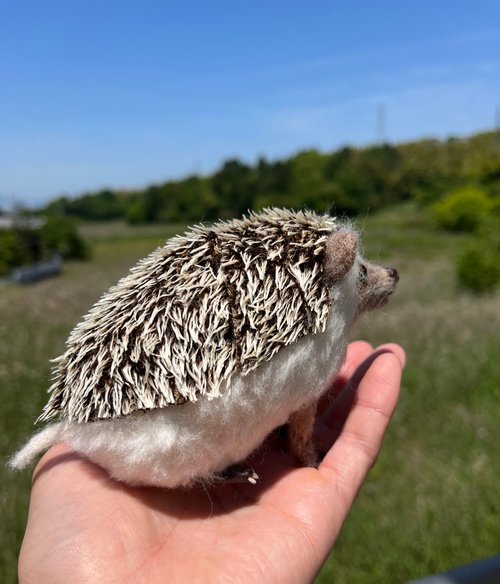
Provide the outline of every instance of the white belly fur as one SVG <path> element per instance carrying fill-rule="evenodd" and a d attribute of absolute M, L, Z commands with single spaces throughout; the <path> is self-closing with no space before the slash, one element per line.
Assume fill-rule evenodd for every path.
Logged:
<path fill-rule="evenodd" d="M 345 355 L 348 330 L 354 318 L 357 303 L 355 279 L 357 274 L 353 269 L 333 290 L 333 307 L 324 333 L 308 336 L 281 350 L 272 359 L 244 377 L 234 377 L 222 396 L 211 400 L 202 397 L 198 401 L 145 412 L 137 412 L 127 417 L 84 424 L 66 423 L 61 433 L 61 439 L 68 441 L 73 449 L 104 468 L 114 478 L 132 485 L 150 485 L 164 487 L 187 485 L 199 479 L 207 479 L 231 464 L 242 461 L 259 446 L 270 432 L 287 421 L 291 413 L 307 403 L 315 402 L 325 390 L 341 366 Z"/>

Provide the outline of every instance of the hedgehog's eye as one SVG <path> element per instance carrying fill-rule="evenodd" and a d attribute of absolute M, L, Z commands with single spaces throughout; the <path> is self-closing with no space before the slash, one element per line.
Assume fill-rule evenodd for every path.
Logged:
<path fill-rule="evenodd" d="M 364 264 L 360 264 L 359 267 L 359 271 L 358 280 L 362 283 L 364 283 L 366 281 L 367 277 L 367 269 L 365 265 Z"/>

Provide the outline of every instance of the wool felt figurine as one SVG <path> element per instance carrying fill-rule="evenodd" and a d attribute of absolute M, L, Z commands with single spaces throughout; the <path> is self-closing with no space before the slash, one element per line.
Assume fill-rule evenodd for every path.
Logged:
<path fill-rule="evenodd" d="M 12 468 L 24 468 L 36 455 L 57 442 L 67 441 L 75 451 L 106 469 L 113 478 L 131 485 L 150 485 L 169 488 L 218 479 L 257 481 L 257 474 L 242 464 L 274 428 L 288 423 L 290 452 L 301 466 L 318 463 L 312 437 L 317 401 L 324 394 L 344 361 L 350 327 L 359 313 L 384 305 L 399 279 L 395 269 L 374 266 L 359 256 L 357 232 L 329 216 L 271 208 L 236 220 L 198 227 L 172 239 L 136 265 L 129 275 L 105 293 L 69 336 L 66 352 L 56 360 L 49 400 L 38 421 L 59 419 L 32 437 L 10 461 Z"/>

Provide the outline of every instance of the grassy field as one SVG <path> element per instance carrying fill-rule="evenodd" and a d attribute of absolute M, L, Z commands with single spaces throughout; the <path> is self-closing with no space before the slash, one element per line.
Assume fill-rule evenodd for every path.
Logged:
<path fill-rule="evenodd" d="M 384 449 L 357 502 L 332 555 L 317 582 L 351 583 L 398 583 L 498 553 L 500 538 L 500 500 L 498 496 L 500 448 L 500 294 L 478 298 L 461 291 L 455 283 L 453 260 L 464 240 L 429 228 L 423 217 L 410 208 L 401 208 L 360 221 L 367 256 L 398 268 L 401 278 L 397 293 L 385 309 L 367 316 L 356 325 L 352 338 L 365 338 L 376 344 L 390 340 L 401 343 L 409 353 L 400 405 L 385 442 Z M 91 304 L 135 262 L 171 235 L 175 229 L 161 226 L 133 228 L 118 224 L 85 227 L 85 233 L 93 242 L 94 258 L 90 263 L 68 263 L 63 276 L 28 287 L 7 287 L 0 290 L 0 452 L 4 459 L 32 431 L 32 424 L 45 402 L 50 370 L 49 359 L 61 353 L 68 333 Z M 25 524 L 30 483 L 28 474 L 9 474 L 1 464 L 0 531 L 0 582 L 8 584 L 16 582 L 16 560 Z"/>

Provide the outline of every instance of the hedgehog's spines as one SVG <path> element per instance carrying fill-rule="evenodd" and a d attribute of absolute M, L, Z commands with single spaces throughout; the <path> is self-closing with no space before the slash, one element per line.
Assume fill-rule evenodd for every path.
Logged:
<path fill-rule="evenodd" d="M 305 335 L 324 331 L 330 299 L 323 268 L 327 236 L 337 225 L 334 218 L 307 211 L 296 212 L 272 208 L 230 221 L 221 221 L 210 226 L 197 225 L 184 234 L 173 238 L 137 264 L 128 275 L 102 297 L 69 336 L 67 351 L 57 360 L 50 399 L 39 420 L 46 420 L 58 414 L 64 418 L 81 422 L 127 415 L 138 409 L 146 410 L 197 400 L 200 396 L 217 397 L 236 371 L 245 374 L 273 356 L 279 349 Z"/>

